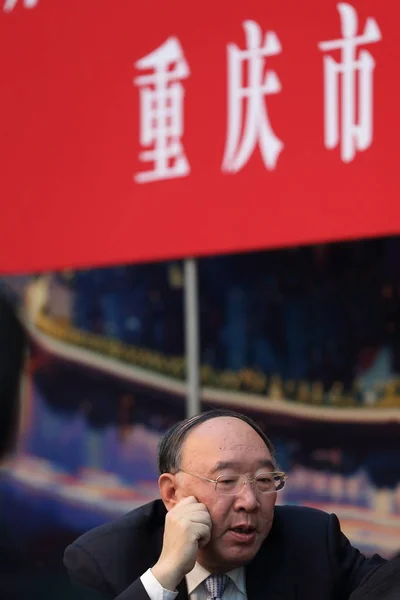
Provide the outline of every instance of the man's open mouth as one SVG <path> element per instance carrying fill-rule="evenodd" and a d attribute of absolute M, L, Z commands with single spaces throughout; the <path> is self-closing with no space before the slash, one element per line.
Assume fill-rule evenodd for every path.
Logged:
<path fill-rule="evenodd" d="M 251 526 L 242 526 L 244 527 L 239 527 L 231 528 L 231 530 L 237 533 L 248 534 L 253 533 L 255 530 L 255 528 Z"/>

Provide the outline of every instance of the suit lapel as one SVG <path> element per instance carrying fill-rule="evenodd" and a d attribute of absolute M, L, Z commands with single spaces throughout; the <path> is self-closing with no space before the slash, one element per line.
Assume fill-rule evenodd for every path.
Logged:
<path fill-rule="evenodd" d="M 268 537 L 253 561 L 246 567 L 246 587 L 248 600 L 295 600 L 295 584 L 288 574 L 287 569 L 288 565 L 285 561 L 284 550 L 282 546 L 282 539 L 279 533 L 279 528 L 275 525 L 276 521 L 275 522 Z"/>

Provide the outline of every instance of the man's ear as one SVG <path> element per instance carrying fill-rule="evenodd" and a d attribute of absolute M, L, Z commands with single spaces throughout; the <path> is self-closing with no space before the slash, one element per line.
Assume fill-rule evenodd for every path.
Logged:
<path fill-rule="evenodd" d="M 160 491 L 161 498 L 165 506 L 168 511 L 172 509 L 179 501 L 181 498 L 178 492 L 177 488 L 177 484 L 176 475 L 169 473 L 163 473 L 159 478 L 158 483 Z"/>

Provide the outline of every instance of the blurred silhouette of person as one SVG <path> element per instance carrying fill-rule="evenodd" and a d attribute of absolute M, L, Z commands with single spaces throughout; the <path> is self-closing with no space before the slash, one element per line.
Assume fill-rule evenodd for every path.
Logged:
<path fill-rule="evenodd" d="M 26 346 L 26 337 L 24 329 L 11 302 L 4 294 L 0 294 L 0 461 L 13 447 L 17 430 L 18 416 L 18 395 L 20 376 L 22 371 Z"/>
<path fill-rule="evenodd" d="M 22 325 L 11 302 L 4 293 L 0 293 L 0 464 L 13 449 L 16 439 L 18 420 L 18 394 L 20 378 L 23 366 L 26 346 L 26 336 Z M 12 534 L 12 529 L 0 518 L 0 592 L 1 598 L 11 597 L 11 590 L 8 586 L 13 587 L 12 573 L 18 568 L 19 558 L 15 541 Z"/>
<path fill-rule="evenodd" d="M 1 518 L 2 514 L 0 510 L 0 600 L 24 600 L 28 598 L 44 600 L 95 600 L 100 597 L 96 592 L 72 590 L 67 577 L 62 568 L 61 557 L 58 569 L 54 562 L 56 545 L 64 547 L 66 540 L 70 541 L 71 534 L 63 538 L 63 532 L 54 532 L 55 540 L 49 539 L 42 535 L 40 539 L 24 540 L 23 549 L 14 531 L 13 523 Z M 28 343 L 28 338 L 24 327 L 12 302 L 4 292 L 0 291 L 0 464 L 14 451 L 17 439 L 19 416 L 19 396 L 20 382 L 23 371 Z M 0 486 L 0 506 L 9 500 L 4 489 Z M 21 518 L 30 518 L 28 505 Z M 58 541 L 61 535 L 62 542 Z M 0 473 L 0 478 L 5 475 Z"/>
<path fill-rule="evenodd" d="M 400 553 L 398 553 L 394 559 L 380 567 L 376 569 L 373 573 L 368 575 L 354 593 L 351 595 L 350 600 L 399 600 L 400 596 Z"/>

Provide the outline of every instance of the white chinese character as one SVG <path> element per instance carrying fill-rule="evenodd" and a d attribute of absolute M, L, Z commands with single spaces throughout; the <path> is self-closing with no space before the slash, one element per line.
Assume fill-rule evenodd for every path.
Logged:
<path fill-rule="evenodd" d="M 11 12 L 16 6 L 18 2 L 18 0 L 4 0 L 3 9 L 4 12 Z M 25 8 L 33 8 L 38 4 L 38 0 L 23 0 L 22 3 Z"/>
<path fill-rule="evenodd" d="M 140 155 L 140 159 L 144 162 L 152 162 L 153 169 L 135 174 L 135 180 L 140 183 L 186 176 L 190 171 L 190 166 L 186 157 L 180 139 L 184 132 L 183 109 L 184 88 L 179 81 L 189 76 L 190 71 L 177 38 L 171 37 L 161 46 L 135 63 L 136 68 L 143 70 L 152 70 L 153 73 L 140 75 L 133 82 L 140 87 L 141 112 L 140 119 L 140 138 L 142 146 L 147 147 Z"/>
<path fill-rule="evenodd" d="M 356 9 L 347 3 L 339 3 L 337 7 L 341 18 L 342 39 L 320 42 L 319 47 L 322 51 L 341 50 L 341 63 L 337 63 L 331 56 L 324 56 L 324 66 L 325 74 L 324 78 L 325 98 L 324 102 L 325 136 L 325 146 L 329 149 L 336 148 L 341 137 L 341 157 L 344 162 L 351 162 L 354 158 L 357 150 L 362 151 L 366 149 L 371 145 L 373 137 L 373 72 L 375 65 L 374 59 L 368 51 L 362 50 L 357 54 L 357 47 L 361 45 L 381 41 L 381 33 L 375 19 L 367 18 L 363 33 L 357 36 L 358 20 Z M 339 80 L 341 74 L 341 104 L 339 109 Z M 341 116 L 341 127 L 339 132 L 339 112 Z"/>
<path fill-rule="evenodd" d="M 237 172 L 245 165 L 258 142 L 266 169 L 274 169 L 279 155 L 284 145 L 274 134 L 269 121 L 265 97 L 266 95 L 279 93 L 281 89 L 281 84 L 274 70 L 265 70 L 265 57 L 281 54 L 281 46 L 275 32 L 267 32 L 263 40 L 262 30 L 256 22 L 247 20 L 243 24 L 246 37 L 246 50 L 240 50 L 236 44 L 228 44 L 228 132 L 222 168 L 226 171 Z M 247 70 L 243 69 L 247 62 Z M 244 77 L 247 72 L 246 83 Z"/>

